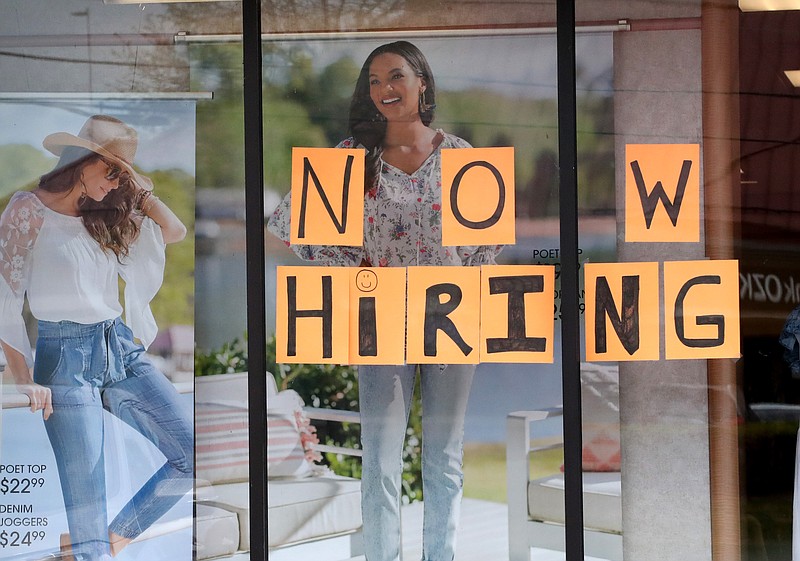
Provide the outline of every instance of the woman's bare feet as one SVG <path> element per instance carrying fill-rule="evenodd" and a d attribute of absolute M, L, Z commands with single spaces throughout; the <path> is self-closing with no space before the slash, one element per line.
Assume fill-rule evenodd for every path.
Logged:
<path fill-rule="evenodd" d="M 115 557 L 133 540 L 120 536 L 112 532 L 109 532 L 109 539 L 111 555 Z M 60 557 L 61 561 L 74 561 L 74 556 L 72 555 L 72 551 L 70 535 L 67 533 L 62 533 L 59 538 L 60 552 Z"/>
<path fill-rule="evenodd" d="M 112 556 L 117 556 L 132 540 L 128 538 L 120 536 L 112 532 L 109 532 L 109 538 L 111 553 Z"/>
<path fill-rule="evenodd" d="M 74 558 L 72 554 L 72 550 L 70 536 L 68 533 L 62 533 L 59 538 L 60 558 L 63 561 L 74 561 Z"/>

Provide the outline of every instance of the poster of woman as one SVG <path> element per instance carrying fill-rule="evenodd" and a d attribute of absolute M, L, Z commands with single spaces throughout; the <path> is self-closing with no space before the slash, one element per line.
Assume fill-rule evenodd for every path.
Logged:
<path fill-rule="evenodd" d="M 191 326 L 191 268 L 166 248 L 183 244 L 192 223 L 191 175 L 192 157 L 166 171 L 146 167 L 147 157 L 137 157 L 140 146 L 153 147 L 176 135 L 193 135 L 193 102 L 44 103 L 38 104 L 4 104 L 0 111 L 15 109 L 10 121 L 32 123 L 31 130 L 52 129 L 37 145 L 28 145 L 29 138 L 3 139 L 0 150 L 17 154 L 18 159 L 50 166 L 36 178 L 40 168 L 33 165 L 25 184 L 5 195 L 0 230 L 0 338 L 4 355 L 6 395 L 1 446 L 3 499 L 0 546 L 13 553 L 56 552 L 57 558 L 90 561 L 109 559 L 130 547 L 132 556 L 154 548 L 147 558 L 190 559 L 194 444 L 191 389 L 167 357 L 148 353 L 161 330 L 172 327 L 165 319 Z M 183 281 L 182 300 L 168 313 L 154 300 L 165 281 Z M 155 112 L 162 115 L 155 127 L 150 120 Z"/>

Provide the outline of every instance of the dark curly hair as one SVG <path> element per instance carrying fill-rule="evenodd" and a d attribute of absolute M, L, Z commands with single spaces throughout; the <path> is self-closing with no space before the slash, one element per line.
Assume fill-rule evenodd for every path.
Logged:
<path fill-rule="evenodd" d="M 367 152 L 365 166 L 365 192 L 376 186 L 380 171 L 380 160 L 383 150 L 383 142 L 386 131 L 386 120 L 371 100 L 370 89 L 369 70 L 373 60 L 380 55 L 389 53 L 402 56 L 417 75 L 422 78 L 426 86 L 419 109 L 422 122 L 427 126 L 433 121 L 435 104 L 435 83 L 432 71 L 425 57 L 418 47 L 407 41 L 397 41 L 382 45 L 373 50 L 363 64 L 355 87 L 350 106 L 349 121 L 349 132 L 357 142 L 366 148 Z"/>
<path fill-rule="evenodd" d="M 96 240 L 104 250 L 111 250 L 118 259 L 128 254 L 130 245 L 139 233 L 139 226 L 133 217 L 136 199 L 135 187 L 128 174 L 123 172 L 119 177 L 119 188 L 110 191 L 102 201 L 96 201 L 84 196 L 79 203 L 80 215 L 84 225 L 92 238 Z M 78 185 L 84 168 L 103 158 L 97 153 L 76 146 L 66 146 L 63 151 L 58 163 L 54 169 L 40 178 L 38 186 L 43 190 L 54 193 L 67 193 Z"/>

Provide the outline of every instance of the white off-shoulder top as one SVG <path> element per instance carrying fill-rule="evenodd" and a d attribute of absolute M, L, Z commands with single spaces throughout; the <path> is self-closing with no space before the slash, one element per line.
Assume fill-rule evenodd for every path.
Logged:
<path fill-rule="evenodd" d="M 151 218 L 143 218 L 139 235 L 131 245 L 128 255 L 119 261 L 113 252 L 103 250 L 85 228 L 81 218 L 62 214 L 47 208 L 34 193 L 21 191 L 14 194 L 0 219 L 0 340 L 23 354 L 30 368 L 34 363 L 22 313 L 24 299 L 27 294 L 31 315 L 40 320 L 56 322 L 66 320 L 87 325 L 119 317 L 123 311 L 119 296 L 119 277 L 125 281 L 125 321 L 146 348 L 157 334 L 157 325 L 148 305 L 162 284 L 165 261 L 165 246 L 160 228 Z"/>

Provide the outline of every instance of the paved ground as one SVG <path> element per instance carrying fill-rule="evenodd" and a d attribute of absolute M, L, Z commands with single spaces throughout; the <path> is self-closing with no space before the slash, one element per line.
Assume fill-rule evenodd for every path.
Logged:
<path fill-rule="evenodd" d="M 462 506 L 461 521 L 459 531 L 457 552 L 455 561 L 504 561 L 508 559 L 507 518 L 507 506 L 503 504 L 472 499 L 464 499 Z M 304 545 L 304 549 L 296 548 L 292 551 L 270 552 L 270 561 L 365 561 L 364 556 L 347 558 L 347 542 L 343 540 L 338 544 L 333 540 L 328 540 L 329 543 Z M 422 503 L 415 503 L 404 507 L 402 511 L 403 553 L 403 561 L 419 561 L 422 557 Z M 532 549 L 532 561 L 562 561 L 566 558 L 563 553 L 538 549 Z M 595 558 L 585 557 L 589 561 Z"/>

